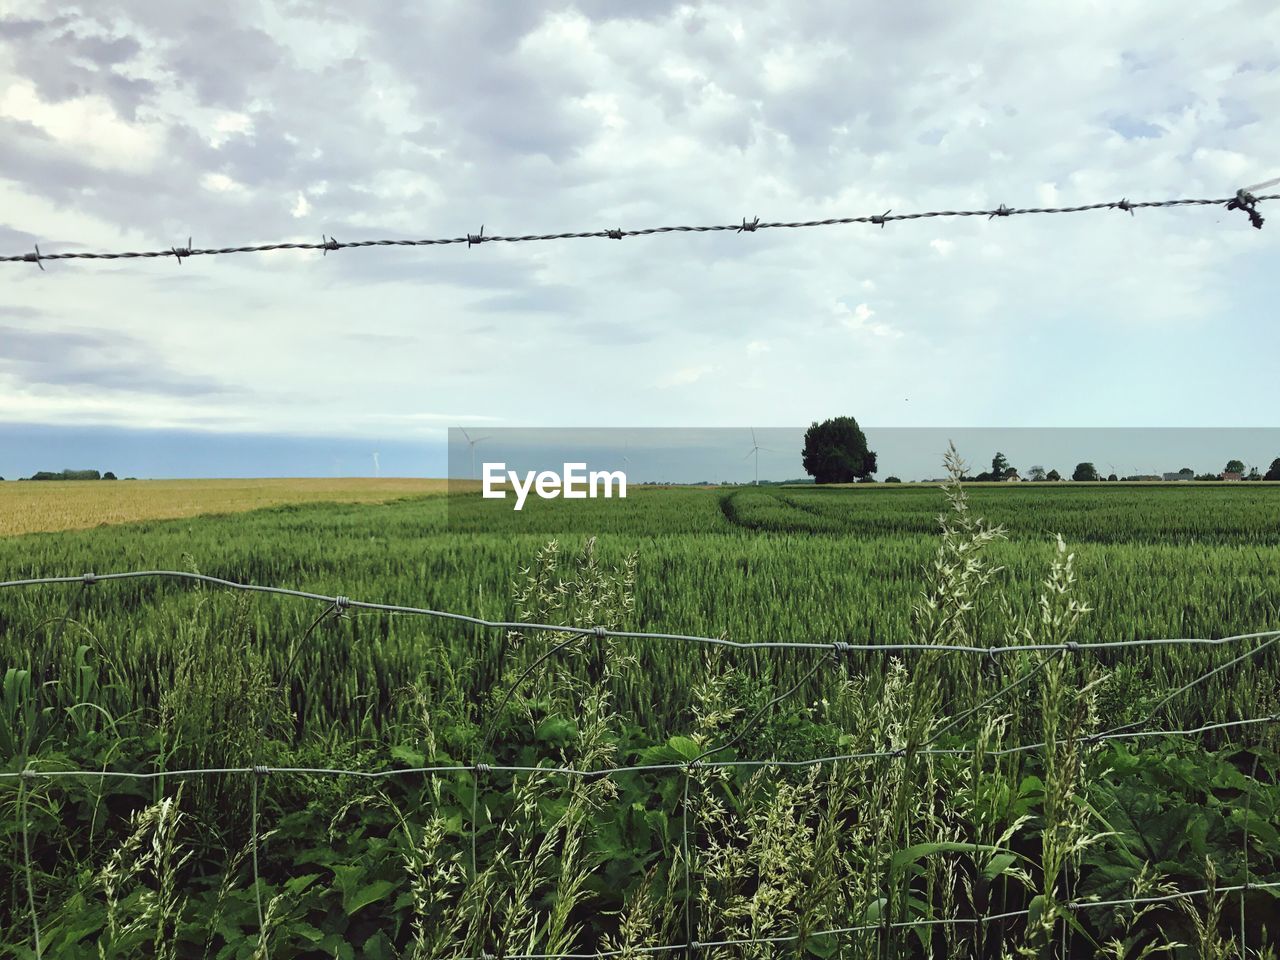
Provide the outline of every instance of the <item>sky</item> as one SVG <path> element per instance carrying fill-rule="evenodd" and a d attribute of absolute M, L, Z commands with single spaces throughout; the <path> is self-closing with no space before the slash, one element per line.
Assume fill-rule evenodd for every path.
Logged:
<path fill-rule="evenodd" d="M 1221 196 L 1280 175 L 1280 139 L 1265 119 L 1280 108 L 1280 9 L 1266 2 L 1205 3 L 1170 14 L 1167 4 L 870 3 L 625 4 L 581 3 L 284 4 L 0 3 L 0 253 L 141 250 L 295 241 L 427 238 L 730 223 L 932 211 Z M 1280 202 L 1259 231 L 1239 211 L 1196 207 L 999 218 L 943 218 L 815 228 L 498 244 L 276 252 L 173 259 L 0 264 L 0 477 L 80 465 L 140 476 L 369 475 L 377 451 L 382 475 L 439 475 L 449 427 L 789 427 L 846 414 L 870 428 L 1277 427 L 1280 327 L 1274 321 Z"/>

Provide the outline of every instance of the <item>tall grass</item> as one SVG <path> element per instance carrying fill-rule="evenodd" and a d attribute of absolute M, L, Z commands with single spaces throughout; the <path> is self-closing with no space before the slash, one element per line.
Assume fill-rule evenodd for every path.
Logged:
<path fill-rule="evenodd" d="M 5 780 L 0 822 L 11 855 L 0 868 L 2 942 L 17 956 L 44 956 L 462 956 L 636 950 L 695 939 L 708 957 L 1037 956 L 1263 955 L 1276 944 L 1267 891 L 1085 910 L 1080 901 L 1280 879 L 1280 767 L 1274 726 L 1188 741 L 1088 742 L 1096 731 L 1144 717 L 1169 691 L 1223 657 L 1221 651 L 1142 651 L 1111 657 L 1017 653 L 994 662 L 931 651 L 909 657 L 731 654 L 721 648 L 636 645 L 605 636 L 514 631 L 504 636 L 383 616 L 317 616 L 277 601 L 131 582 L 111 597 L 77 584 L 58 611 L 35 596 L 0 597 L 5 671 L 0 733 L 6 768 L 149 770 L 250 765 L 375 769 L 481 764 L 606 769 L 640 763 L 679 764 L 678 770 L 582 777 L 491 770 L 370 780 L 317 776 Z M 443 597 L 464 571 L 476 592 L 437 605 L 583 627 L 688 627 L 675 618 L 706 603 L 745 637 L 782 623 L 797 637 L 850 638 L 846 610 L 871 597 L 877 613 L 904 601 L 884 636 L 937 644 L 1052 644 L 1131 632 L 1139 621 L 1111 610 L 1125 579 L 1093 576 L 1061 536 L 1033 545 L 977 517 L 952 450 L 943 512 L 932 536 L 860 540 L 845 531 L 797 539 L 732 523 L 713 494 L 643 501 L 679 529 L 707 523 L 716 532 L 650 540 L 629 532 L 569 547 L 528 532 L 508 542 L 476 535 L 405 535 L 408 506 L 334 510 L 337 547 L 309 512 L 284 511 L 246 521 L 285 533 L 269 555 L 211 535 L 122 532 L 120 552 L 204 544 L 215 564 L 259 566 L 250 579 L 373 587 L 418 604 Z M 1262 713 L 1278 704 L 1276 676 L 1243 666 L 1162 707 L 1157 724 Z M 1241 518 L 1238 541 L 1211 547 L 1214 582 L 1192 581 L 1198 597 L 1239 588 L 1225 582 L 1253 550 L 1274 549 Z M 883 754 L 802 768 L 713 766 L 703 760 L 793 759 L 851 753 Z M 91 534 L 48 540 L 30 568 L 56 565 L 101 541 Z M 1095 542 L 1082 550 L 1112 550 L 1136 573 L 1146 545 Z M 504 592 L 492 572 L 525 548 L 525 560 L 506 568 Z M 1165 520 L 1135 520 L 1142 537 L 1157 536 Z"/>

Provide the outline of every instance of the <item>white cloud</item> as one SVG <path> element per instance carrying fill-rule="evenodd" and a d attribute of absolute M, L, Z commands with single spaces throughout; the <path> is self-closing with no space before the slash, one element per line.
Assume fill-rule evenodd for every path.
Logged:
<path fill-rule="evenodd" d="M 203 174 L 200 182 L 205 189 L 219 193 L 245 193 L 245 187 L 227 175 L 217 172 Z"/>
<path fill-rule="evenodd" d="M 665 374 L 658 379 L 657 386 L 664 389 L 681 386 L 687 386 L 697 382 L 715 369 L 713 365 L 698 365 L 676 369 Z"/>
<path fill-rule="evenodd" d="M 334 236 L 341 240 L 513 234 L 782 220 L 1220 195 L 1275 175 L 1270 117 L 1280 105 L 1271 64 L 1280 11 L 1260 13 L 1247 33 L 1209 9 L 1173 19 L 1157 6 L 1116 8 L 1102 36 L 1093 8 L 968 13 L 942 4 L 908 24 L 894 5 L 812 7 L 767 0 L 743 9 L 697 3 L 636 8 L 624 19 L 522 3 L 500 13 L 446 5 L 349 7 L 336 22 L 305 5 L 181 7 L 119 21 L 93 5 L 21 40 L 0 40 L 0 252 L 167 248 L 193 234 L 198 247 Z M 1280 236 L 1268 226 L 1255 232 L 1241 213 L 1198 207 L 1000 218 L 944 218 L 822 227 L 501 244 L 389 247 L 186 260 L 74 261 L 4 265 L 7 309 L 36 308 L 70 324 L 128 331 L 173 368 L 235 386 L 244 393 L 164 405 L 27 382 L 0 396 L 5 416 L 69 422 L 231 423 L 284 431 L 435 422 L 407 411 L 472 410 L 514 424 L 705 424 L 761 416 L 798 424 L 847 405 L 869 423 L 907 416 L 896 387 L 920 422 L 1234 423 L 1269 416 L 1279 400 L 1267 359 L 1280 350 L 1266 307 Z M 1059 370 L 1059 390 L 1013 389 L 994 376 L 952 395 L 949 374 L 960 363 L 1010 372 Z M 70 35 L 137 37 L 141 50 L 125 64 L 87 65 Z M 589 405 L 562 384 L 592 384 Z M 1244 408 L 1233 397 L 1240 382 L 1254 391 Z"/>
<path fill-rule="evenodd" d="M 233 134 L 247 134 L 253 131 L 253 120 L 247 114 L 239 112 L 221 112 L 215 118 L 212 125 L 212 132 L 209 137 L 210 144 L 215 147 L 219 147 L 228 140 L 229 136 Z"/>
<path fill-rule="evenodd" d="M 875 311 L 865 303 L 859 303 L 852 309 L 841 300 L 832 305 L 832 312 L 841 323 L 848 329 L 862 333 L 869 333 L 878 337 L 896 338 L 902 336 L 901 332 L 882 322 L 873 322 L 871 318 L 875 315 Z"/>
<path fill-rule="evenodd" d="M 138 122 L 130 123 L 121 119 L 104 97 L 92 94 L 80 96 L 58 102 L 49 102 L 42 99 L 33 84 L 23 78 L 8 82 L 0 96 L 0 117 L 29 123 L 44 133 L 66 153 L 75 152 L 92 156 L 94 163 L 108 169 L 138 172 L 149 170 L 157 160 L 161 149 L 161 130 L 155 126 Z"/>

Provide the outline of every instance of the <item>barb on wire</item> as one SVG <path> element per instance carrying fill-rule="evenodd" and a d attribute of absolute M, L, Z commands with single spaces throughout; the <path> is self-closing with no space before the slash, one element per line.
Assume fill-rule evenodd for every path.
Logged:
<path fill-rule="evenodd" d="M 1226 209 L 1231 210 L 1239 209 L 1246 213 L 1253 227 L 1261 229 L 1265 219 L 1257 212 L 1256 207 L 1259 199 L 1247 190 L 1241 189 L 1226 205 Z"/>
<path fill-rule="evenodd" d="M 485 236 L 483 224 L 479 233 L 449 238 L 407 239 L 387 239 L 341 242 L 322 235 L 322 242 L 281 242 L 199 249 L 172 247 L 166 250 L 118 252 L 74 252 L 43 254 L 37 248 L 35 253 L 0 256 L 0 262 L 34 262 L 43 270 L 42 261 L 78 259 L 101 260 L 203 256 L 288 250 L 334 250 L 359 247 L 466 245 L 470 247 L 482 244 L 501 242 L 505 243 L 596 238 L 617 239 L 675 233 L 731 232 L 738 233 L 780 228 L 790 229 L 866 223 L 883 227 L 888 221 L 965 217 L 1007 218 L 1013 216 L 1086 212 L 1097 210 L 1118 209 L 1131 214 L 1137 209 L 1185 206 L 1222 206 L 1245 211 L 1254 227 L 1261 229 L 1263 219 L 1255 208 L 1260 201 L 1280 199 L 1280 194 L 1257 195 L 1252 191 L 1273 185 L 1280 180 L 1273 180 L 1254 188 L 1240 189 L 1232 197 L 1209 199 L 1184 198 L 1159 201 L 1132 202 L 1127 199 L 1063 207 L 1037 207 L 1013 208 L 1001 203 L 996 209 L 976 210 L 945 210 L 891 215 L 890 211 L 877 215 L 831 218 L 801 221 L 760 222 L 759 218 L 734 224 L 665 226 L 625 230 L 618 228 L 588 231 L 498 236 Z"/>

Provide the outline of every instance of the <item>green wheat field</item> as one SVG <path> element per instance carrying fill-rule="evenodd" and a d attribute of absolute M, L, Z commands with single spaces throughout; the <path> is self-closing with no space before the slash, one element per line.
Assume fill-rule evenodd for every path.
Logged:
<path fill-rule="evenodd" d="M 644 950 L 698 942 L 654 957 L 1277 956 L 1280 926 L 1280 634 L 1209 646 L 1154 646 L 1044 654 L 732 649 L 679 641 L 500 630 L 163 579 L 1 589 L 0 810 L 0 945 L 12 957 L 467 957 Z M 233 580 L 502 619 L 758 641 L 996 646 L 1220 637 L 1280 630 L 1280 484 L 1243 483 L 1218 486 L 1102 484 L 631 489 L 625 501 L 530 501 L 520 514 L 468 495 L 422 495 L 381 503 L 308 503 L 0 538 L 0 580 L 144 569 L 192 571 Z M 378 778 L 285 772 L 120 778 L 40 776 L 65 769 L 138 773 L 252 766 L 386 772 L 437 765 L 464 769 Z M 666 769 L 586 777 L 473 769 L 476 765 L 592 769 L 652 764 Z M 716 766 L 713 761 L 789 761 L 862 753 L 876 755 L 803 766 Z M 1112 730 L 1187 734 L 1091 739 Z"/>

